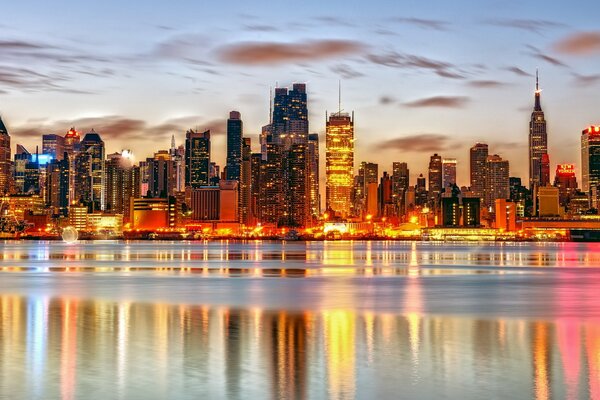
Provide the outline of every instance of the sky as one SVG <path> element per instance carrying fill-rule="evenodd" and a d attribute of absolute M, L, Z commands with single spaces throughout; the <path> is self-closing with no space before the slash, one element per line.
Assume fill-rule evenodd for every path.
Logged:
<path fill-rule="evenodd" d="M 413 179 L 420 173 L 426 175 L 429 158 L 434 152 L 458 160 L 458 185 L 468 185 L 469 148 L 476 142 L 489 143 L 490 151 L 510 160 L 511 174 L 527 180 L 527 141 L 536 72 L 539 68 L 543 108 L 546 114 L 552 174 L 557 163 L 574 163 L 579 172 L 581 131 L 591 124 L 600 124 L 600 37 L 598 1 L 379 1 L 286 1 L 274 2 L 181 0 L 177 1 L 29 1 L 3 3 L 0 29 L 0 113 L 10 133 L 13 150 L 18 142 L 34 152 L 44 133 L 64 134 L 71 126 L 84 133 L 93 129 L 102 135 L 109 153 L 129 148 L 139 160 L 170 146 L 171 135 L 182 145 L 186 129 L 211 129 L 213 159 L 223 166 L 225 158 L 225 122 L 231 109 L 241 111 L 245 134 L 252 138 L 254 150 L 258 151 L 258 134 L 269 118 L 269 88 L 307 82 L 310 130 L 324 137 L 326 112 L 338 110 L 338 86 L 341 81 L 343 110 L 355 112 L 355 166 L 362 161 L 378 162 L 380 171 L 391 171 L 392 161 L 407 161 Z M 321 148 L 321 163 L 325 159 L 324 139 Z"/>

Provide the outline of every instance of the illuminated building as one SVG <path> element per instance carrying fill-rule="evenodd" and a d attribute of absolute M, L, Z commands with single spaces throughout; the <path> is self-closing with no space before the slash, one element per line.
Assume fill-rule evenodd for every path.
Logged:
<path fill-rule="evenodd" d="M 78 231 L 83 231 L 87 230 L 87 220 L 88 210 L 86 206 L 82 205 L 71 205 L 69 208 L 69 225 L 73 227 Z"/>
<path fill-rule="evenodd" d="M 532 113 L 529 128 L 529 178 L 530 188 L 544 186 L 549 183 L 549 168 L 547 176 L 544 172 L 545 168 L 544 162 L 548 165 L 548 161 L 543 159 L 544 154 L 547 154 L 547 142 L 546 121 L 541 106 L 541 89 L 539 89 L 539 82 L 536 70 L 536 79 L 535 100 L 534 109 Z"/>
<path fill-rule="evenodd" d="M 65 158 L 62 160 L 53 160 L 47 167 L 46 192 L 46 203 L 51 212 L 56 215 L 67 216 L 69 203 L 69 162 L 68 155 L 65 154 Z"/>
<path fill-rule="evenodd" d="M 177 174 L 176 163 L 172 160 L 171 155 L 167 150 L 161 150 L 153 155 L 153 158 L 146 159 L 148 171 L 148 190 L 147 194 L 153 197 L 161 197 L 165 198 L 169 196 L 173 196 L 176 190 Z"/>
<path fill-rule="evenodd" d="M 486 178 L 485 201 L 485 207 L 493 207 L 496 199 L 507 199 L 510 197 L 509 176 L 509 164 L 508 160 L 503 160 L 499 155 L 490 155 L 486 161 Z"/>
<path fill-rule="evenodd" d="M 263 162 L 263 157 L 262 153 L 251 153 L 251 161 L 250 165 L 251 169 L 251 194 L 250 207 L 252 218 L 253 224 L 260 220 L 259 219 L 260 211 L 259 207 L 260 203 L 261 179 L 261 166 Z"/>
<path fill-rule="evenodd" d="M 258 206 L 258 214 L 259 222 L 263 224 L 273 224 L 278 225 L 284 220 L 286 211 L 284 193 L 284 183 L 282 177 L 282 146 L 273 142 L 273 138 L 269 137 L 266 145 L 267 149 L 267 159 L 261 162 L 260 171 Z"/>
<path fill-rule="evenodd" d="M 252 172 L 251 159 L 252 155 L 251 150 L 251 138 L 243 138 L 242 147 L 242 156 L 241 173 L 239 185 L 239 206 L 240 222 L 243 224 L 248 226 L 254 224 L 254 220 L 252 214 L 251 204 L 252 192 Z"/>
<path fill-rule="evenodd" d="M 560 210 L 559 201 L 559 189 L 555 187 L 547 185 L 547 186 L 539 187 L 537 195 L 538 197 L 538 213 L 539 217 L 556 217 L 562 214 Z"/>
<path fill-rule="evenodd" d="M 430 157 L 428 172 L 429 177 L 428 184 L 429 182 L 428 192 L 429 202 L 431 206 L 436 206 L 437 202 L 442 190 L 443 186 L 442 161 L 442 157 L 436 153 Z"/>
<path fill-rule="evenodd" d="M 461 214 L 460 204 L 458 196 L 453 196 L 449 197 L 442 197 L 441 200 L 441 225 L 444 227 L 456 227 L 460 226 Z"/>
<path fill-rule="evenodd" d="M 351 199 L 353 186 L 354 162 L 354 126 L 353 117 L 346 113 L 339 112 L 330 115 L 326 125 L 326 209 L 331 210 L 344 219 L 351 214 Z"/>
<path fill-rule="evenodd" d="M 524 217 L 528 209 L 530 210 L 532 204 L 531 193 L 526 187 L 522 185 L 522 180 L 518 177 L 509 177 L 509 185 L 510 195 L 509 199 L 516 204 L 517 210 L 517 215 L 520 217 Z M 527 212 L 527 215 L 531 215 L 531 212 Z"/>
<path fill-rule="evenodd" d="M 51 155 L 53 159 L 62 160 L 65 150 L 65 137 L 55 134 L 44 134 L 42 137 L 42 153 Z"/>
<path fill-rule="evenodd" d="M 226 173 L 226 166 L 223 172 L 221 172 L 220 167 L 216 162 L 210 162 L 209 165 L 209 185 L 214 186 L 218 186 L 218 184 L 221 179 L 225 179 Z"/>
<path fill-rule="evenodd" d="M 495 227 L 500 230 L 505 231 L 511 232 L 516 231 L 516 204 L 505 199 L 495 199 Z"/>
<path fill-rule="evenodd" d="M 401 216 L 406 213 L 406 194 L 408 191 L 410 185 L 409 176 L 409 171 L 407 163 L 403 162 L 393 162 L 393 167 L 391 179 L 392 179 L 392 192 L 393 202 L 395 205 L 397 215 Z"/>
<path fill-rule="evenodd" d="M 76 175 L 78 171 L 74 164 L 77 162 L 77 156 L 80 150 L 80 135 L 73 126 L 71 127 L 64 137 L 64 151 L 68 156 L 71 164 L 69 166 L 70 173 L 69 180 L 69 199 L 73 201 L 81 198 L 82 194 L 78 190 L 78 186 L 76 183 Z M 88 197 L 91 198 L 91 178 L 89 178 L 90 172 L 86 172 L 86 179 L 90 179 L 90 192 Z"/>
<path fill-rule="evenodd" d="M 560 205 L 567 206 L 571 197 L 576 193 L 578 188 L 574 164 L 558 164 L 556 170 L 554 185 L 556 187 L 559 189 L 559 197 Z"/>
<path fill-rule="evenodd" d="M 310 211 L 310 216 L 313 222 L 317 220 L 320 215 L 321 206 L 320 203 L 321 201 L 319 189 L 320 184 L 319 163 L 319 137 L 317 133 L 308 134 L 308 146 L 307 150 L 308 168 L 308 182 L 310 197 L 309 203 Z"/>
<path fill-rule="evenodd" d="M 378 164 L 362 161 L 359 167 L 358 174 L 354 181 L 353 200 L 354 214 L 357 216 L 368 214 L 367 209 L 367 198 L 368 188 L 371 183 L 377 185 L 379 177 L 378 174 Z"/>
<path fill-rule="evenodd" d="M 590 126 L 582 131 L 581 142 L 581 154 L 582 176 L 582 191 L 587 194 L 589 194 L 592 187 L 597 187 L 600 183 L 600 126 Z"/>
<path fill-rule="evenodd" d="M 392 182 L 391 178 L 388 173 L 384 171 L 380 181 L 378 197 L 379 201 L 379 211 L 378 215 L 383 217 L 387 217 L 396 216 L 394 202 L 393 204 L 392 186 Z"/>
<path fill-rule="evenodd" d="M 121 235 L 123 231 L 123 214 L 99 213 L 93 213 L 87 215 L 87 231 L 91 232 L 106 233 L 113 235 Z"/>
<path fill-rule="evenodd" d="M 77 152 L 73 154 L 74 159 L 70 164 L 73 170 L 70 174 L 72 178 L 71 182 L 75 189 L 71 191 L 73 197 L 70 197 L 70 203 L 79 203 L 88 207 L 89 212 L 93 212 L 94 207 L 92 200 L 92 180 L 91 173 L 92 157 L 91 153 L 85 152 Z"/>
<path fill-rule="evenodd" d="M 462 196 L 462 223 L 464 227 L 477 227 L 481 225 L 480 220 L 480 207 L 481 199 L 478 197 L 466 197 Z"/>
<path fill-rule="evenodd" d="M 241 119 L 241 114 L 237 111 L 230 111 L 229 118 L 227 121 L 227 144 L 226 169 L 227 173 L 226 178 L 228 180 L 234 180 L 241 181 L 242 156 L 242 149 L 243 145 L 242 141 L 243 131 L 243 123 Z"/>
<path fill-rule="evenodd" d="M 81 151 L 91 155 L 91 182 L 92 194 L 91 198 L 92 210 L 104 210 L 105 204 L 104 192 L 105 178 L 104 162 L 105 160 L 105 150 L 104 143 L 100 137 L 100 135 L 93 130 L 85 135 L 81 142 Z"/>
<path fill-rule="evenodd" d="M 0 193 L 10 193 L 11 187 L 12 176 L 11 171 L 11 153 L 10 136 L 4 123 L 0 116 Z"/>
<path fill-rule="evenodd" d="M 53 159 L 50 155 L 42 154 L 31 154 L 21 145 L 17 144 L 14 160 L 13 179 L 15 192 L 22 194 L 41 193 L 42 171 L 45 172 L 45 165 Z"/>
<path fill-rule="evenodd" d="M 427 199 L 428 195 L 426 187 L 426 179 L 421 173 L 416 181 L 415 190 L 415 204 L 418 206 L 425 206 L 427 203 Z"/>
<path fill-rule="evenodd" d="M 175 217 L 176 210 L 174 198 L 131 198 L 131 221 L 132 229 L 147 231 L 152 231 L 164 228 L 171 228 L 175 226 L 176 216 Z"/>
<path fill-rule="evenodd" d="M 378 194 L 378 183 L 368 183 L 366 189 L 366 203 L 365 216 L 377 217 L 379 213 Z"/>
<path fill-rule="evenodd" d="M 485 198 L 486 178 L 486 163 L 488 155 L 488 144 L 476 143 L 470 150 L 470 189 L 474 196 Z"/>
<path fill-rule="evenodd" d="M 185 158 L 186 167 L 185 168 L 185 182 L 186 188 L 188 187 L 193 189 L 209 185 L 209 175 L 210 155 L 211 151 L 210 146 L 210 131 L 198 132 L 189 129 L 186 133 Z"/>
<path fill-rule="evenodd" d="M 129 150 L 123 150 L 122 153 L 114 153 L 109 155 L 105 163 L 106 179 L 106 211 L 123 215 L 125 221 L 129 221 L 130 205 L 130 198 L 134 196 L 134 190 L 132 156 Z"/>
<path fill-rule="evenodd" d="M 27 219 L 26 217 L 28 213 L 32 213 L 39 214 L 45 212 L 45 202 L 43 198 L 36 194 L 21 194 L 17 195 L 12 195 L 6 196 L 1 199 L 1 202 L 7 207 L 6 210 L 8 214 L 14 216 L 19 221 L 23 221 Z"/>
<path fill-rule="evenodd" d="M 287 149 L 292 143 L 305 143 L 308 139 L 308 115 L 306 85 L 301 83 L 295 83 L 290 91 L 288 88 L 276 88 L 273 103 L 273 109 L 271 125 L 271 134 L 275 143 L 283 145 Z"/>
<path fill-rule="evenodd" d="M 442 161 L 442 168 L 443 184 L 442 188 L 446 188 L 456 184 L 456 172 L 457 160 L 454 158 L 444 158 Z"/>
<path fill-rule="evenodd" d="M 175 171 L 175 176 L 174 191 L 181 192 L 185 191 L 185 147 L 181 145 L 178 148 L 175 143 L 175 138 L 172 134 L 171 147 L 169 153 L 173 162 Z"/>
<path fill-rule="evenodd" d="M 285 204 L 287 208 L 287 219 L 283 224 L 291 227 L 306 227 L 310 226 L 310 188 L 308 184 L 308 172 L 307 143 L 292 143 L 288 152 L 286 152 L 287 175 L 285 191 Z"/>
<path fill-rule="evenodd" d="M 207 186 L 192 190 L 191 197 L 192 220 L 197 221 L 209 221 L 238 222 L 238 181 L 221 180 L 218 187 L 211 186 Z"/>

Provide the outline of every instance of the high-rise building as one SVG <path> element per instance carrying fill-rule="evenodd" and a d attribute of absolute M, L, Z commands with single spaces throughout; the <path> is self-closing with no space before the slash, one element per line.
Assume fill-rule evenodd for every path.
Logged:
<path fill-rule="evenodd" d="M 544 174 L 543 154 L 547 154 L 547 132 L 545 116 L 541 106 L 541 91 L 536 70 L 536 84 L 534 109 L 532 113 L 529 128 L 529 176 L 530 188 L 544 186 L 549 184 L 549 165 L 548 168 L 548 175 Z"/>
<path fill-rule="evenodd" d="M 63 158 L 65 150 L 65 139 L 63 136 L 55 134 L 44 134 L 42 138 L 42 153 L 51 155 L 55 159 L 60 160 Z"/>
<path fill-rule="evenodd" d="M 397 216 L 396 209 L 394 203 L 392 187 L 392 180 L 389 174 L 385 171 L 384 171 L 380 180 L 378 197 L 379 203 L 378 207 L 379 211 L 378 215 L 382 217 L 390 217 Z"/>
<path fill-rule="evenodd" d="M 227 148 L 226 167 L 227 173 L 226 180 L 236 180 L 239 182 L 241 178 L 242 152 L 243 142 L 242 144 L 243 128 L 243 124 L 241 118 L 241 114 L 237 111 L 231 111 L 227 123 Z"/>
<path fill-rule="evenodd" d="M 561 215 L 561 212 L 559 202 L 559 190 L 557 187 L 549 186 L 550 185 L 538 188 L 538 204 L 539 212 L 538 210 L 539 217 L 556 217 Z"/>
<path fill-rule="evenodd" d="M 276 144 L 271 136 L 267 144 L 267 159 L 261 162 L 260 171 L 260 186 L 258 200 L 259 200 L 258 209 L 259 221 L 263 224 L 274 224 L 278 225 L 283 224 L 287 221 L 287 208 L 285 202 L 284 182 L 282 178 L 283 174 L 282 169 L 283 154 L 282 145 Z"/>
<path fill-rule="evenodd" d="M 239 184 L 239 206 L 240 222 L 245 225 L 254 225 L 254 220 L 252 214 L 251 204 L 252 192 L 252 172 L 251 159 L 252 155 L 251 150 L 251 138 L 243 138 L 242 145 L 242 157 L 241 172 Z"/>
<path fill-rule="evenodd" d="M 0 116 L 0 192 L 3 194 L 10 193 L 11 187 L 12 176 L 11 171 L 11 153 L 10 136 L 6 127 Z"/>
<path fill-rule="evenodd" d="M 575 171 L 575 166 L 572 164 L 558 164 L 556 170 L 554 185 L 559 191 L 559 195 L 560 205 L 567 206 L 572 196 L 574 196 L 577 191 L 578 187 L 577 182 Z"/>
<path fill-rule="evenodd" d="M 65 152 L 70 161 L 70 193 L 69 198 L 70 202 L 85 205 L 90 213 L 94 211 L 93 199 L 92 188 L 92 154 L 88 152 L 81 152 L 77 151 L 69 157 L 69 153 Z"/>
<path fill-rule="evenodd" d="M 415 190 L 415 205 L 419 206 L 423 206 L 427 205 L 427 201 L 428 195 L 426 187 L 426 179 L 421 173 L 416 181 Z"/>
<path fill-rule="evenodd" d="M 313 133 L 308 136 L 307 158 L 308 160 L 308 181 L 310 197 L 310 215 L 313 222 L 317 221 L 320 215 L 321 206 L 320 203 L 321 199 L 319 189 L 320 184 L 319 163 L 319 137 L 317 133 Z"/>
<path fill-rule="evenodd" d="M 64 216 L 68 216 L 69 198 L 69 164 L 70 166 L 67 153 L 63 159 L 64 160 L 53 160 L 47 167 L 46 190 L 46 201 L 47 207 L 51 210 L 53 214 Z"/>
<path fill-rule="evenodd" d="M 130 200 L 134 195 L 134 179 L 132 157 L 131 151 L 124 150 L 120 153 L 109 154 L 105 163 L 106 183 L 106 195 L 105 193 L 106 205 L 105 210 L 112 213 L 122 214 L 125 222 L 129 222 L 130 218 Z"/>
<path fill-rule="evenodd" d="M 288 152 L 286 152 L 287 176 L 285 191 L 285 200 L 287 211 L 287 220 L 284 224 L 291 227 L 309 227 L 311 222 L 310 215 L 310 188 L 308 184 L 308 176 L 307 143 L 292 143 Z"/>
<path fill-rule="evenodd" d="M 393 168 L 391 177 L 392 181 L 392 192 L 393 202 L 396 208 L 396 212 L 399 217 L 406 213 L 406 194 L 410 185 L 409 178 L 409 171 L 407 163 L 403 162 L 393 162 L 392 167 Z"/>
<path fill-rule="evenodd" d="M 600 184 L 600 126 L 590 126 L 582 131 L 581 142 L 581 154 L 582 176 L 582 189 L 584 193 L 589 194 L 593 186 L 596 187 Z"/>
<path fill-rule="evenodd" d="M 472 194 L 477 197 L 481 198 L 485 198 L 486 176 L 486 163 L 488 155 L 488 144 L 476 143 L 470 150 L 470 189 Z"/>
<path fill-rule="evenodd" d="M 148 194 L 152 197 L 157 197 L 166 198 L 175 194 L 176 190 L 177 174 L 176 165 L 171 156 L 170 152 L 166 150 L 157 151 L 152 158 L 147 158 L 148 174 Z"/>
<path fill-rule="evenodd" d="M 509 164 L 508 160 L 503 160 L 499 155 L 491 155 L 487 157 L 486 166 L 486 171 L 485 206 L 488 207 L 494 207 L 496 199 L 507 199 L 510 197 L 509 174 Z"/>
<path fill-rule="evenodd" d="M 435 206 L 440 195 L 443 187 L 442 157 L 436 153 L 430 157 L 428 172 L 429 176 L 429 186 L 428 190 L 430 206 L 431 205 Z"/>
<path fill-rule="evenodd" d="M 189 129 L 186 133 L 185 158 L 185 182 L 186 188 L 197 188 L 209 185 L 210 146 L 210 131 L 198 132 Z"/>
<path fill-rule="evenodd" d="M 456 172 L 457 160 L 454 158 L 444 158 L 442 161 L 443 189 L 447 188 L 452 186 L 456 184 Z"/>
<path fill-rule="evenodd" d="M 369 185 L 374 184 L 377 188 L 378 180 L 378 164 L 362 161 L 359 167 L 358 174 L 355 178 L 354 181 L 353 197 L 352 202 L 354 208 L 353 213 L 356 216 L 363 216 L 369 213 L 367 210 L 367 197 Z M 377 202 L 375 199 L 375 205 Z"/>
<path fill-rule="evenodd" d="M 175 177 L 174 190 L 178 192 L 185 192 L 185 146 L 181 145 L 177 147 L 175 142 L 175 138 L 173 134 L 171 141 L 171 147 L 169 151 L 172 162 L 173 160 L 175 171 Z"/>
<path fill-rule="evenodd" d="M 301 83 L 294 83 L 292 89 L 284 88 L 276 88 L 274 97 L 271 133 L 274 137 L 275 142 L 283 145 L 287 149 L 293 143 L 304 143 L 307 141 L 309 128 L 308 121 L 308 115 L 306 85 Z"/>
<path fill-rule="evenodd" d="M 91 199 L 93 211 L 100 210 L 104 210 L 105 206 L 105 191 L 104 187 L 105 183 L 105 172 L 104 168 L 105 156 L 105 146 L 99 134 L 92 129 L 91 132 L 87 133 L 86 134 L 81 142 L 81 151 L 90 154 L 91 158 L 91 177 L 92 197 Z"/>
<path fill-rule="evenodd" d="M 354 128 L 353 117 L 346 113 L 339 112 L 330 115 L 326 125 L 326 206 L 327 210 L 331 210 L 343 218 L 350 216 L 352 206 L 351 199 L 353 186 L 354 162 Z"/>
<path fill-rule="evenodd" d="M 250 207 L 252 219 L 253 224 L 260 220 L 260 211 L 259 204 L 260 206 L 261 178 L 261 166 L 264 162 L 262 152 L 260 153 L 251 153 L 251 194 Z"/>

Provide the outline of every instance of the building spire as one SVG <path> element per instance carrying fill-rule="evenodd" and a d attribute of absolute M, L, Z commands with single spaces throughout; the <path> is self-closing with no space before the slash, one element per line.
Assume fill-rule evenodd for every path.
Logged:
<path fill-rule="evenodd" d="M 171 140 L 171 148 L 173 151 L 176 147 L 175 138 L 173 133 Z"/>
<path fill-rule="evenodd" d="M 341 110 L 342 112 L 341 105 L 341 80 L 339 80 L 338 83 L 338 115 L 341 115 Z"/>
<path fill-rule="evenodd" d="M 541 104 L 541 90 L 539 87 L 539 75 L 537 67 L 536 70 L 536 81 L 535 96 L 535 100 L 534 111 L 542 111 Z"/>

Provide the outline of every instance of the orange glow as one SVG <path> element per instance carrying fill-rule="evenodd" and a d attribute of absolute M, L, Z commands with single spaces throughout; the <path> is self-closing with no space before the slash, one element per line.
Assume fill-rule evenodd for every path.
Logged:
<path fill-rule="evenodd" d="M 573 175 L 575 172 L 575 168 L 574 164 L 558 164 L 557 167 L 557 174 L 564 175 Z"/>

